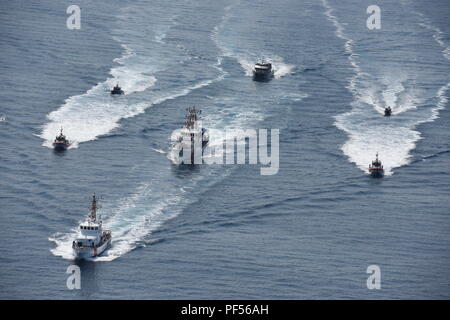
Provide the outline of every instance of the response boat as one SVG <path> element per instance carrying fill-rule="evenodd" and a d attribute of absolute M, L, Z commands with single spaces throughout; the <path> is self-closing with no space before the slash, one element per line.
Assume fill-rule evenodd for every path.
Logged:
<path fill-rule="evenodd" d="M 61 128 L 60 134 L 57 136 L 56 137 L 53 143 L 54 150 L 59 151 L 63 151 L 67 149 L 71 144 L 71 143 L 66 137 L 63 133 L 63 129 Z"/>
<path fill-rule="evenodd" d="M 115 95 L 116 94 L 120 95 L 125 93 L 124 92 L 121 88 L 120 88 L 118 84 L 116 84 L 116 86 L 111 90 L 111 94 Z"/>
<path fill-rule="evenodd" d="M 372 161 L 372 164 L 369 165 L 369 172 L 372 177 L 374 177 L 379 178 L 384 176 L 384 170 L 383 166 L 381 162 L 378 158 L 378 152 L 376 155 L 376 160 Z"/>
<path fill-rule="evenodd" d="M 202 127 L 200 118 L 201 110 L 192 107 L 187 109 L 187 113 L 186 120 L 182 129 L 177 132 L 176 139 L 173 144 L 173 148 L 178 161 L 177 162 L 181 164 L 199 164 L 204 149 L 207 145 L 209 141 L 209 135 L 206 129 Z M 196 152 L 200 153 L 200 157 L 196 157 Z M 184 152 L 190 152 L 190 162 L 189 159 L 189 155 Z"/>
<path fill-rule="evenodd" d="M 384 116 L 388 116 L 387 117 L 391 116 L 392 112 L 392 111 L 391 107 L 386 107 L 388 108 L 385 108 L 384 112 Z"/>
<path fill-rule="evenodd" d="M 263 60 L 259 61 L 261 62 L 257 62 L 254 66 L 253 71 L 253 79 L 257 81 L 263 81 L 272 78 L 274 74 L 274 71 L 271 63 Z"/>
<path fill-rule="evenodd" d="M 76 239 L 72 244 L 73 251 L 75 258 L 82 259 L 99 256 L 111 243 L 111 230 L 102 230 L 102 224 L 101 215 L 97 220 L 97 209 L 101 207 L 97 203 L 99 199 L 94 193 L 90 209 L 90 213 L 87 219 L 79 225 L 78 235 Z"/>

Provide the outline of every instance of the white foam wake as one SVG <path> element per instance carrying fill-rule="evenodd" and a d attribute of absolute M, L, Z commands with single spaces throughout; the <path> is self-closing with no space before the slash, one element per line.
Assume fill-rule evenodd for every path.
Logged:
<path fill-rule="evenodd" d="M 336 126 L 342 130 L 349 134 L 349 139 L 341 148 L 344 153 L 349 157 L 349 161 L 354 163 L 362 170 L 367 172 L 369 163 L 374 159 L 376 153 L 379 153 L 384 165 L 386 175 L 393 175 L 393 169 L 409 163 L 410 156 L 409 152 L 415 147 L 415 143 L 420 137 L 420 133 L 411 129 L 398 127 L 389 123 L 384 126 L 380 125 L 374 126 L 368 126 L 362 122 L 358 124 L 354 122 L 350 124 L 348 120 L 356 119 L 356 117 L 352 117 L 352 113 L 348 113 L 337 117 Z"/>
<path fill-rule="evenodd" d="M 209 85 L 224 78 L 224 73 L 216 78 L 199 82 L 190 86 L 180 89 L 154 96 L 150 102 L 130 103 L 125 96 L 111 96 L 108 91 L 109 87 L 106 82 L 96 86 L 83 95 L 69 98 L 61 108 L 52 112 L 48 116 L 49 121 L 44 127 L 40 137 L 44 139 L 43 145 L 50 148 L 52 147 L 52 142 L 62 126 L 66 135 L 73 143 L 71 148 L 76 148 L 79 143 L 94 140 L 98 137 L 106 134 L 119 127 L 119 120 L 129 118 L 142 113 L 150 106 L 157 104 L 189 94 L 192 91 Z"/>
<path fill-rule="evenodd" d="M 442 49 L 442 54 L 446 59 L 450 61 L 450 46 L 444 40 L 444 33 L 439 28 L 432 25 L 428 18 L 425 17 L 425 15 L 419 12 L 414 12 L 420 17 L 421 17 L 423 22 L 419 23 L 419 25 L 433 33 L 433 38 L 438 44 Z M 450 88 L 450 80 L 446 85 L 442 86 L 438 91 L 436 96 L 437 98 L 436 108 L 433 109 L 433 113 L 429 120 L 426 121 L 431 121 L 439 117 L 439 110 L 444 109 L 447 104 L 448 100 L 446 94 L 446 93 Z"/>
<path fill-rule="evenodd" d="M 404 74 L 398 73 L 387 73 L 381 76 L 380 76 L 376 83 L 370 82 L 368 87 L 359 88 L 358 92 L 365 94 L 360 94 L 358 98 L 361 102 L 371 106 L 383 116 L 385 107 L 391 107 L 393 116 L 407 111 L 416 109 L 419 104 L 423 102 L 420 96 L 421 91 L 415 86 L 414 82 L 410 85 L 405 87 L 406 83 L 410 82 Z"/>
<path fill-rule="evenodd" d="M 119 84 L 125 92 L 125 95 L 146 90 L 154 85 L 157 79 L 154 76 L 150 75 L 158 70 L 154 65 L 148 63 L 145 56 L 138 55 L 128 46 L 124 44 L 120 45 L 125 49 L 125 53 L 122 57 L 114 59 L 114 62 L 122 65 L 111 69 L 110 73 L 113 77 L 106 80 L 107 88 L 112 88 L 115 84 Z"/>
<path fill-rule="evenodd" d="M 154 150 L 154 151 L 159 153 L 162 154 L 166 154 L 167 152 L 161 149 L 157 149 L 153 148 L 151 149 Z"/>
<path fill-rule="evenodd" d="M 128 46 L 122 45 L 125 51 L 123 56 L 115 60 L 120 66 L 112 68 L 110 72 L 112 77 L 94 86 L 84 94 L 68 98 L 62 106 L 48 115 L 49 122 L 44 125 L 40 138 L 44 139 L 43 145 L 47 147 L 51 147 L 52 142 L 62 126 L 66 135 L 70 140 L 74 142 L 71 147 L 77 147 L 79 143 L 96 139 L 98 136 L 106 134 L 118 127 L 118 121 L 125 118 L 132 117 L 142 112 L 151 104 L 147 103 L 130 104 L 127 100 L 126 95 L 130 94 L 134 92 L 143 91 L 153 86 L 156 82 L 156 78 L 149 74 L 156 70 L 152 67 L 145 67 L 145 59 L 136 55 Z M 113 96 L 109 92 L 113 86 L 118 83 L 125 92 L 125 96 Z"/>

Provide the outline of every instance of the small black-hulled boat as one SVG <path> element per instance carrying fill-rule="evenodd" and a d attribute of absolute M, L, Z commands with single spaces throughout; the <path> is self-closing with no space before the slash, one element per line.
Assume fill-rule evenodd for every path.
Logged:
<path fill-rule="evenodd" d="M 111 94 L 115 95 L 116 94 L 120 95 L 125 93 L 124 92 L 121 88 L 120 88 L 118 84 L 116 84 L 116 86 L 111 90 Z"/>
<path fill-rule="evenodd" d="M 386 107 L 388 108 L 385 108 L 384 112 L 384 116 L 388 116 L 387 117 L 391 116 L 392 112 L 392 111 L 391 107 Z"/>
<path fill-rule="evenodd" d="M 269 79 L 273 77 L 274 73 L 274 71 L 272 67 L 272 64 L 263 60 L 259 61 L 261 62 L 256 63 L 253 69 L 253 79 L 256 81 L 264 81 Z"/>

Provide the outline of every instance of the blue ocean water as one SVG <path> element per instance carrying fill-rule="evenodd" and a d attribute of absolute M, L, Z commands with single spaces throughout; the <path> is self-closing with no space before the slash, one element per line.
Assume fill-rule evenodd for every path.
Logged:
<path fill-rule="evenodd" d="M 81 8 L 81 30 L 66 29 L 66 8 L 73 2 L 44 0 L 4 2 L 0 14 L 0 224 L 0 299 L 193 299 L 197 298 L 302 299 L 450 298 L 450 266 L 449 103 L 450 40 L 448 16 L 450 8 L 447 0 L 380 2 L 382 29 L 368 30 L 366 9 L 373 1 L 290 0 L 224 1 L 76 1 Z M 170 133 L 182 125 L 186 107 L 194 105 L 202 109 L 205 127 L 216 129 L 280 128 L 280 169 L 276 175 L 262 176 L 258 165 L 201 166 L 193 170 L 181 170 L 168 159 Z M 113 244 L 107 252 L 92 261 L 73 262 L 70 247 L 78 223 L 85 217 L 92 192 L 102 195 L 104 225 L 113 231 Z M 272 61 L 276 71 L 273 81 L 261 83 L 251 81 L 251 66 L 262 56 Z M 64 154 L 54 154 L 50 144 L 61 126 L 75 145 Z M 364 169 L 378 151 L 388 174 L 382 179 L 371 179 Z M 75 263 L 81 267 L 81 290 L 66 289 L 67 267 Z M 367 266 L 375 264 L 381 268 L 381 290 L 367 290 Z M 107 90 L 119 81 L 126 95 L 112 98 Z M 385 106 L 394 108 L 390 120 L 381 115 Z"/>

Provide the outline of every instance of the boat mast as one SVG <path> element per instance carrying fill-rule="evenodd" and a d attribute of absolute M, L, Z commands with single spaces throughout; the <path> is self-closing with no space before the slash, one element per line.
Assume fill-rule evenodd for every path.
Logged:
<path fill-rule="evenodd" d="M 64 137 L 63 132 L 63 127 L 61 126 L 60 130 L 60 134 L 61 135 L 57 136 L 57 139 L 62 139 L 60 138 Z"/>
<path fill-rule="evenodd" d="M 199 119 L 199 115 L 201 114 L 201 110 L 197 110 L 194 105 L 194 107 L 190 108 L 187 108 L 187 114 L 185 123 L 185 127 L 188 128 L 194 128 L 194 127 L 196 123 Z"/>
<path fill-rule="evenodd" d="M 92 198 L 92 203 L 90 209 L 91 213 L 90 216 L 89 216 L 92 221 L 96 221 L 96 213 L 97 209 L 101 207 L 102 206 L 97 205 L 97 200 L 98 202 L 99 197 L 98 197 L 94 194 Z"/>

